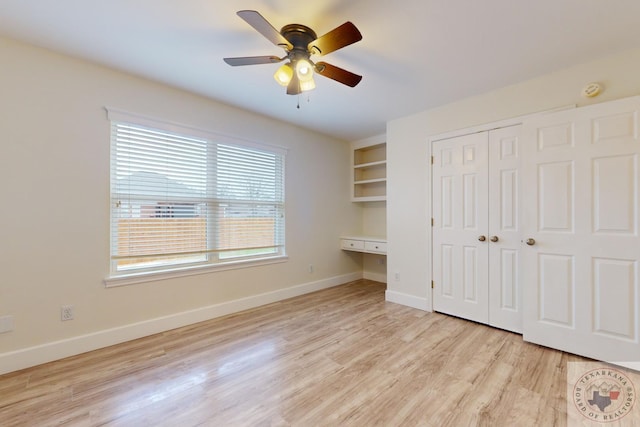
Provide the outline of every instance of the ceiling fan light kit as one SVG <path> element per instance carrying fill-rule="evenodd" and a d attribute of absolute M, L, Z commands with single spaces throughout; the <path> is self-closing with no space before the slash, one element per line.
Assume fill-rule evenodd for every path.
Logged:
<path fill-rule="evenodd" d="M 315 89 L 314 73 L 326 77 L 351 87 L 355 87 L 361 80 L 362 76 L 324 62 L 314 63 L 311 59 L 312 55 L 322 56 L 337 50 L 361 40 L 362 36 L 357 28 L 351 22 L 347 22 L 320 37 L 309 27 L 299 24 L 293 24 L 285 25 L 279 32 L 261 15 L 257 11 L 249 10 L 243 10 L 236 13 L 245 21 L 275 45 L 283 48 L 286 52 L 285 57 L 266 56 L 224 58 L 225 62 L 232 66 L 240 66 L 273 63 L 289 60 L 277 69 L 273 78 L 281 85 L 287 87 L 286 94 L 295 95 Z"/>
<path fill-rule="evenodd" d="M 291 63 L 286 63 L 279 67 L 274 76 L 275 80 L 282 86 L 287 87 L 292 78 L 294 71 Z"/>

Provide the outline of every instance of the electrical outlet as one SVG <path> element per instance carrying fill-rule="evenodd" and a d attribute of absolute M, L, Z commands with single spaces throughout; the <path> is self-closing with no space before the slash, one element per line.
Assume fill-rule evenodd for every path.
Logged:
<path fill-rule="evenodd" d="M 395 272 L 394 277 L 395 275 L 395 280 L 398 281 L 400 281 L 400 274 L 399 272 Z"/>
<path fill-rule="evenodd" d="M 313 264 L 309 264 L 308 268 L 308 272 L 311 273 L 313 273 L 314 269 L 314 268 Z"/>
<path fill-rule="evenodd" d="M 75 319 L 74 318 L 74 307 L 70 305 L 65 305 L 61 307 L 61 321 L 66 321 Z"/>

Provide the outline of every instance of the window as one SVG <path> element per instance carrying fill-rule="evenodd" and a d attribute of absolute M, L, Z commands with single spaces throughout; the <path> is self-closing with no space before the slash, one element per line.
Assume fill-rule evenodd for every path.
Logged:
<path fill-rule="evenodd" d="M 284 256 L 284 150 L 231 141 L 202 132 L 154 122 L 140 124 L 124 115 L 110 111 L 111 127 L 111 275 L 170 270 L 186 267 L 246 261 Z"/>

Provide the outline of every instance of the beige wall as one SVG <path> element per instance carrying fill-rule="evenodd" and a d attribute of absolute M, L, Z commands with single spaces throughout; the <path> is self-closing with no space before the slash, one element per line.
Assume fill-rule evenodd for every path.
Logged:
<path fill-rule="evenodd" d="M 362 234 L 365 236 L 382 237 L 386 237 L 386 202 L 383 201 L 379 202 L 370 202 L 362 203 Z M 366 278 L 381 281 L 386 281 L 387 272 L 386 267 L 386 256 L 373 254 L 363 254 L 363 273 Z"/>
<path fill-rule="evenodd" d="M 0 316 L 14 315 L 15 331 L 0 334 L 0 364 L 39 352 L 53 352 L 51 343 L 65 343 L 76 352 L 164 328 L 175 327 L 180 321 L 170 320 L 180 313 L 201 313 L 197 316 L 183 316 L 181 321 L 206 316 L 205 308 L 258 296 L 280 295 L 333 284 L 340 280 L 361 274 L 361 263 L 340 250 L 338 236 L 361 231 L 362 223 L 361 210 L 349 200 L 349 143 L 217 103 L 167 86 L 6 39 L 0 39 L 0 133 L 0 188 L 4 207 L 0 211 Z M 109 273 L 109 124 L 104 107 L 106 106 L 248 140 L 288 148 L 286 175 L 287 262 L 105 289 L 103 280 Z M 75 321 L 60 322 L 60 305 L 75 306 Z M 309 273 L 308 264 L 314 264 L 314 273 Z M 57 345 L 58 355 L 66 355 Z"/>
<path fill-rule="evenodd" d="M 407 117 L 391 121 L 387 125 L 388 191 L 387 208 L 388 270 L 387 298 L 425 309 L 431 306 L 430 242 L 428 238 L 430 211 L 429 185 L 428 138 L 441 133 L 574 104 L 581 106 L 640 94 L 640 48 L 611 56 L 542 76 L 538 78 Z M 605 89 L 601 95 L 592 100 L 581 97 L 581 89 L 591 81 L 603 82 Z"/>

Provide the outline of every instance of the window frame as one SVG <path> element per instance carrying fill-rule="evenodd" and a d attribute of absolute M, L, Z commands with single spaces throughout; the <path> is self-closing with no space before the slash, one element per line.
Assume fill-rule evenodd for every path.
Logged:
<path fill-rule="evenodd" d="M 286 251 L 286 194 L 286 159 L 287 149 L 279 146 L 253 142 L 206 130 L 105 107 L 109 124 L 110 161 L 109 174 L 109 236 L 109 275 L 104 280 L 105 286 L 110 287 L 207 273 L 232 269 L 246 268 L 283 262 L 288 259 Z M 113 260 L 114 253 L 113 190 L 114 159 L 113 144 L 113 130 L 117 124 L 156 130 L 179 136 L 200 139 L 216 148 L 221 145 L 264 152 L 277 157 L 279 168 L 276 176 L 283 181 L 275 186 L 281 191 L 281 202 L 268 202 L 264 204 L 273 205 L 280 213 L 280 223 L 273 226 L 281 228 L 282 242 L 277 242 L 274 254 L 260 254 L 253 256 L 219 257 L 220 249 L 215 249 L 213 239 L 217 238 L 216 228 L 219 223 L 215 219 L 218 205 L 231 202 L 217 197 L 212 201 L 206 198 L 207 202 L 216 205 L 206 217 L 207 240 L 206 261 L 170 264 L 158 267 L 119 269 L 115 267 L 117 261 Z M 260 199 L 236 200 L 235 204 L 260 205 Z M 207 166 L 208 175 L 216 175 L 219 162 L 216 155 L 214 165 Z M 168 206 L 167 211 L 172 210 L 173 206 Z"/>

